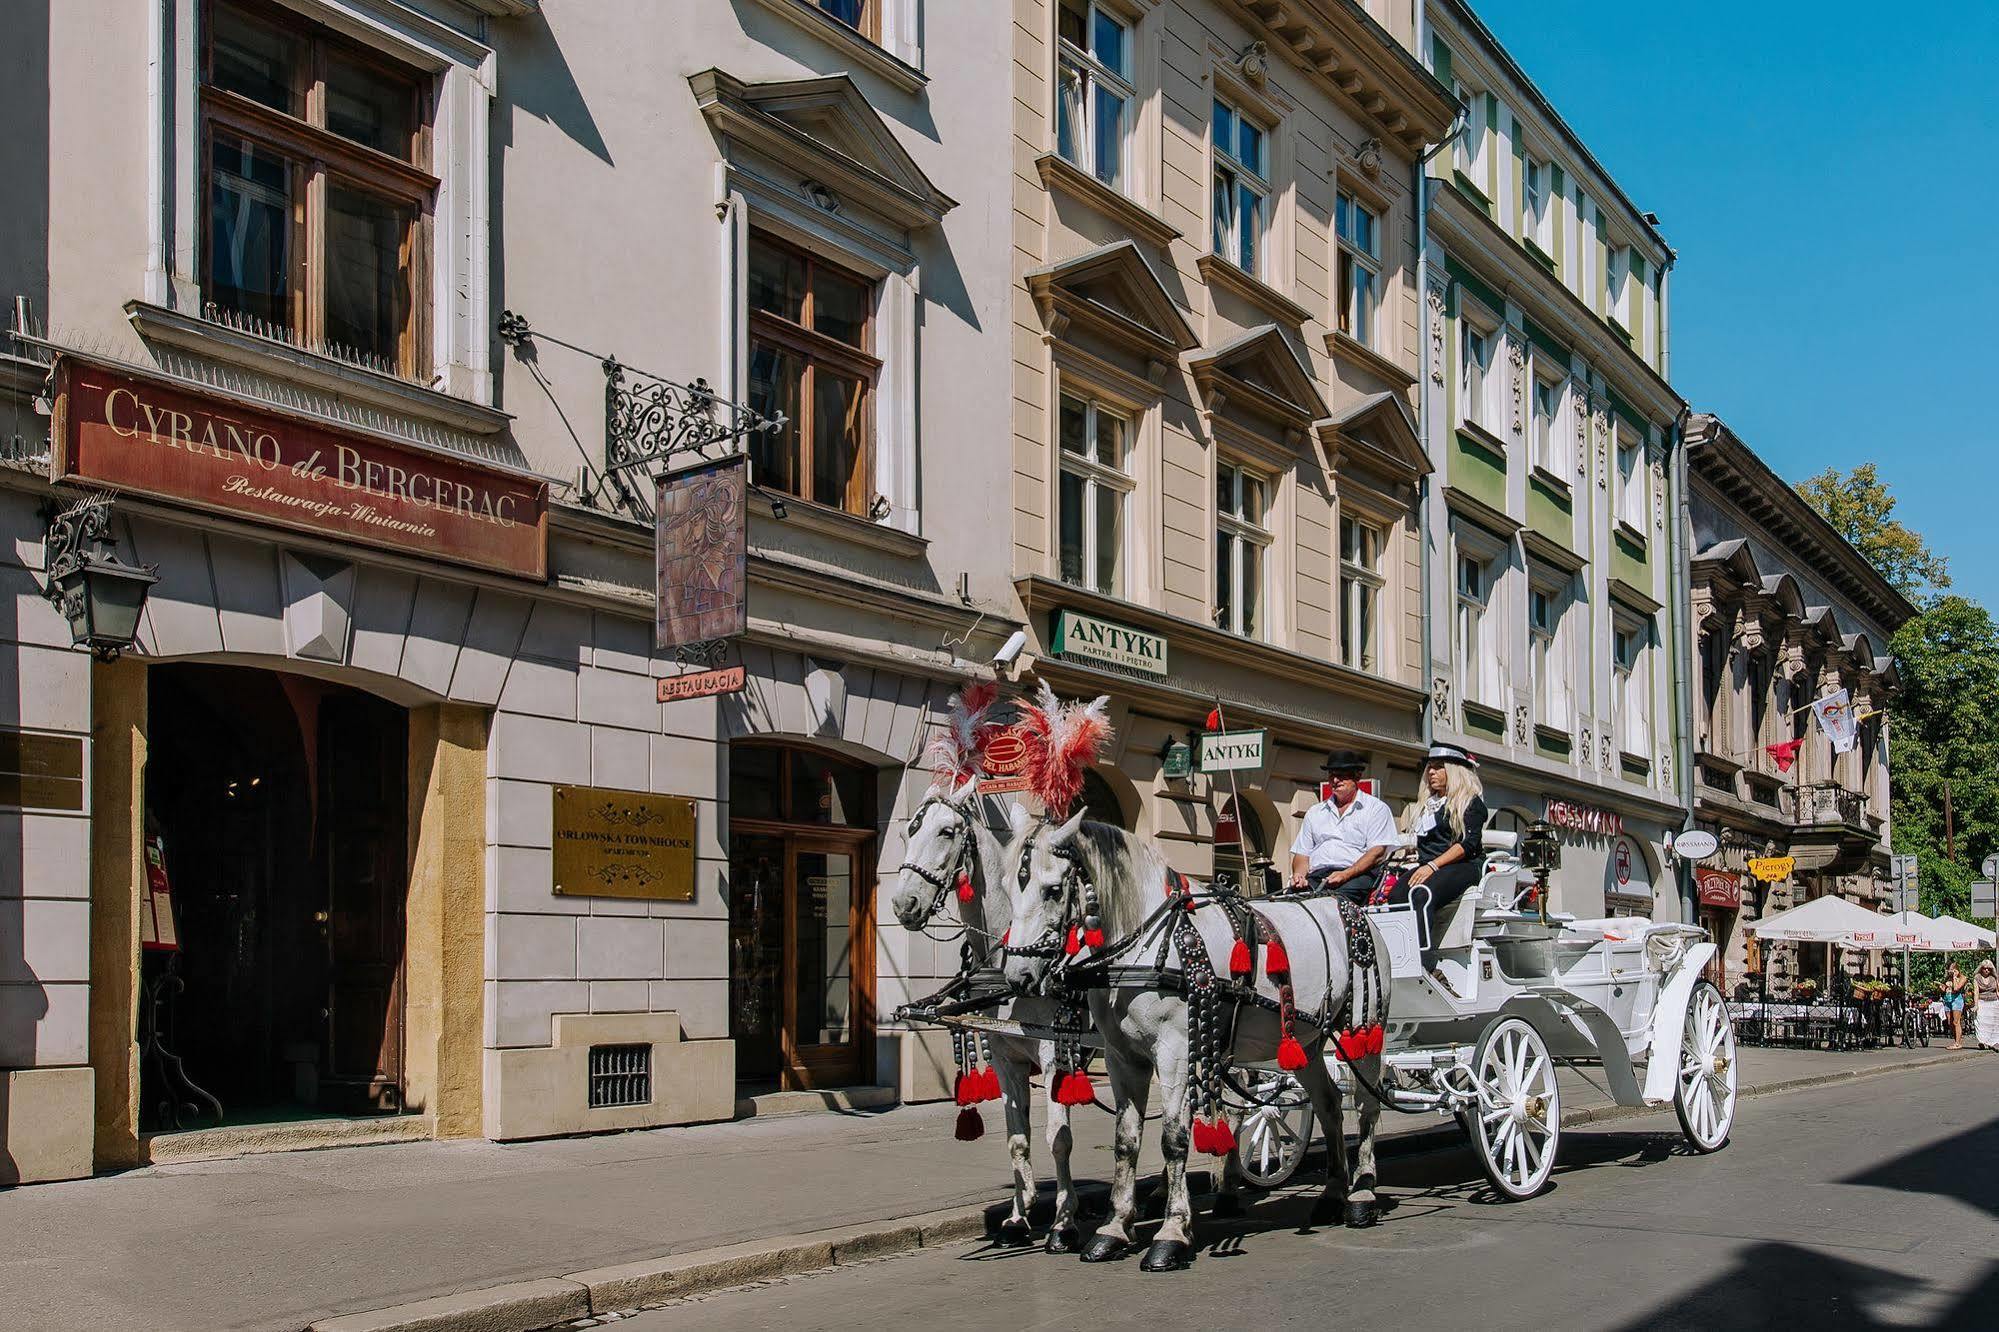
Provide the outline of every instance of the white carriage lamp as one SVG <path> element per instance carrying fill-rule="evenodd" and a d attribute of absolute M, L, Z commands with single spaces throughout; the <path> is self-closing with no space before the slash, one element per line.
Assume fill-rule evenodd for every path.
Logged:
<path fill-rule="evenodd" d="M 126 564 L 111 551 L 115 540 L 110 531 L 111 497 L 101 494 L 84 497 L 64 509 L 46 511 L 45 555 L 48 581 L 43 592 L 69 622 L 74 646 L 88 648 L 99 660 L 112 661 L 135 643 L 139 621 L 151 586 L 159 580 L 155 568 Z"/>

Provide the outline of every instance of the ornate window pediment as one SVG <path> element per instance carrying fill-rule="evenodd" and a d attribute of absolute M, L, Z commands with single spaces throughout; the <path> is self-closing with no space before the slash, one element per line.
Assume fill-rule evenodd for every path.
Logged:
<path fill-rule="evenodd" d="M 1384 390 L 1362 398 L 1319 428 L 1319 434 L 1331 467 L 1338 467 L 1346 458 L 1361 461 L 1400 480 L 1412 481 L 1435 470 L 1423 449 L 1410 408 L 1400 394 Z"/>
<path fill-rule="evenodd" d="M 733 179 L 748 191 L 794 204 L 801 199 L 830 219 L 845 222 L 909 259 L 907 233 L 935 225 L 956 203 L 929 180 L 851 79 L 844 73 L 806 79 L 750 83 L 713 68 L 691 75 L 688 82 L 703 115 L 723 145 Z"/>
<path fill-rule="evenodd" d="M 1247 331 L 1213 349 L 1188 358 L 1188 366 L 1202 398 L 1203 407 L 1210 416 L 1239 409 L 1277 424 L 1287 432 L 1300 435 L 1330 413 L 1308 368 L 1274 323 Z"/>
<path fill-rule="evenodd" d="M 1123 240 L 1026 273 L 1026 281 L 1049 336 L 1061 340 L 1073 323 L 1144 356 L 1163 372 L 1177 355 L 1198 345 L 1198 339 L 1154 270 L 1133 241 Z"/>

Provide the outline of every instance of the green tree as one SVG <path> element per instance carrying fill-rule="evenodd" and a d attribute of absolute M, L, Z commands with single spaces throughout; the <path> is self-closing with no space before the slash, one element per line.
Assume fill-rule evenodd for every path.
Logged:
<path fill-rule="evenodd" d="M 1888 485 L 1879 478 L 1876 464 L 1868 461 L 1843 474 L 1833 467 L 1795 486 L 1798 492 L 1896 588 L 1914 600 L 1926 593 L 1938 593 L 1951 586 L 1946 558 L 1933 552 L 1921 536 L 1893 517 L 1897 502 Z"/>

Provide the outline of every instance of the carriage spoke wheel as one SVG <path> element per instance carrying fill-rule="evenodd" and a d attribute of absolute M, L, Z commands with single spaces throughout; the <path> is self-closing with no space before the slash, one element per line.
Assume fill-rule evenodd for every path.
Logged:
<path fill-rule="evenodd" d="M 1459 1113 L 1490 1183 L 1508 1200 L 1517 1201 L 1532 1197 L 1544 1187 L 1555 1164 L 1559 1144 L 1561 1107 L 1555 1065 L 1541 1036 L 1528 1022 L 1512 1016 L 1488 1026 L 1476 1048 L 1470 1065 L 1478 1099 Z"/>
<path fill-rule="evenodd" d="M 1737 1086 L 1735 1035 L 1720 992 L 1710 981 L 1697 982 L 1690 997 L 1680 1057 L 1680 1066 L 1674 1103 L 1677 1116 L 1689 1144 L 1700 1153 L 1718 1151 L 1728 1140 L 1735 1110 Z"/>
<path fill-rule="evenodd" d="M 1278 1072 L 1259 1075 L 1251 1090 L 1267 1104 L 1251 1104 L 1243 1116 L 1237 1133 L 1239 1165 L 1244 1180 L 1259 1188 L 1275 1188 L 1285 1184 L 1298 1169 L 1312 1140 L 1315 1112 L 1301 1084 L 1289 1074 Z"/>

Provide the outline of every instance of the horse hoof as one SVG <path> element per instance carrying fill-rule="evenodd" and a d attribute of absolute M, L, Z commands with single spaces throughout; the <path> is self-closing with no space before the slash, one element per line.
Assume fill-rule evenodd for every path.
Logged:
<path fill-rule="evenodd" d="M 1192 1252 L 1191 1246 L 1185 1242 L 1161 1239 L 1154 1242 L 1148 1249 L 1141 1263 L 1141 1270 L 1148 1273 L 1177 1271 L 1188 1267 Z"/>
<path fill-rule="evenodd" d="M 1081 1248 L 1081 1233 L 1075 1226 L 1051 1227 L 1047 1234 L 1044 1245 L 1044 1251 L 1049 1254 L 1060 1255 L 1076 1254 Z"/>
<path fill-rule="evenodd" d="M 1129 1244 L 1124 1240 L 1100 1234 L 1093 1237 L 1081 1254 L 1081 1261 L 1088 1263 L 1097 1263 L 1121 1260 L 1129 1254 Z"/>
<path fill-rule="evenodd" d="M 1011 1247 L 1024 1247 L 1031 1244 L 1031 1229 L 1026 1221 L 1011 1218 L 999 1225 L 996 1235 L 996 1242 Z"/>
<path fill-rule="evenodd" d="M 1350 1201 L 1345 1208 L 1345 1225 L 1350 1228 L 1365 1228 L 1372 1227 L 1378 1219 L 1377 1204 L 1371 1200 L 1365 1201 Z"/>
<path fill-rule="evenodd" d="M 1215 1218 L 1222 1219 L 1240 1218 L 1244 1213 L 1244 1208 L 1238 1195 L 1231 1193 L 1218 1195 L 1211 1206 L 1210 1215 Z"/>

